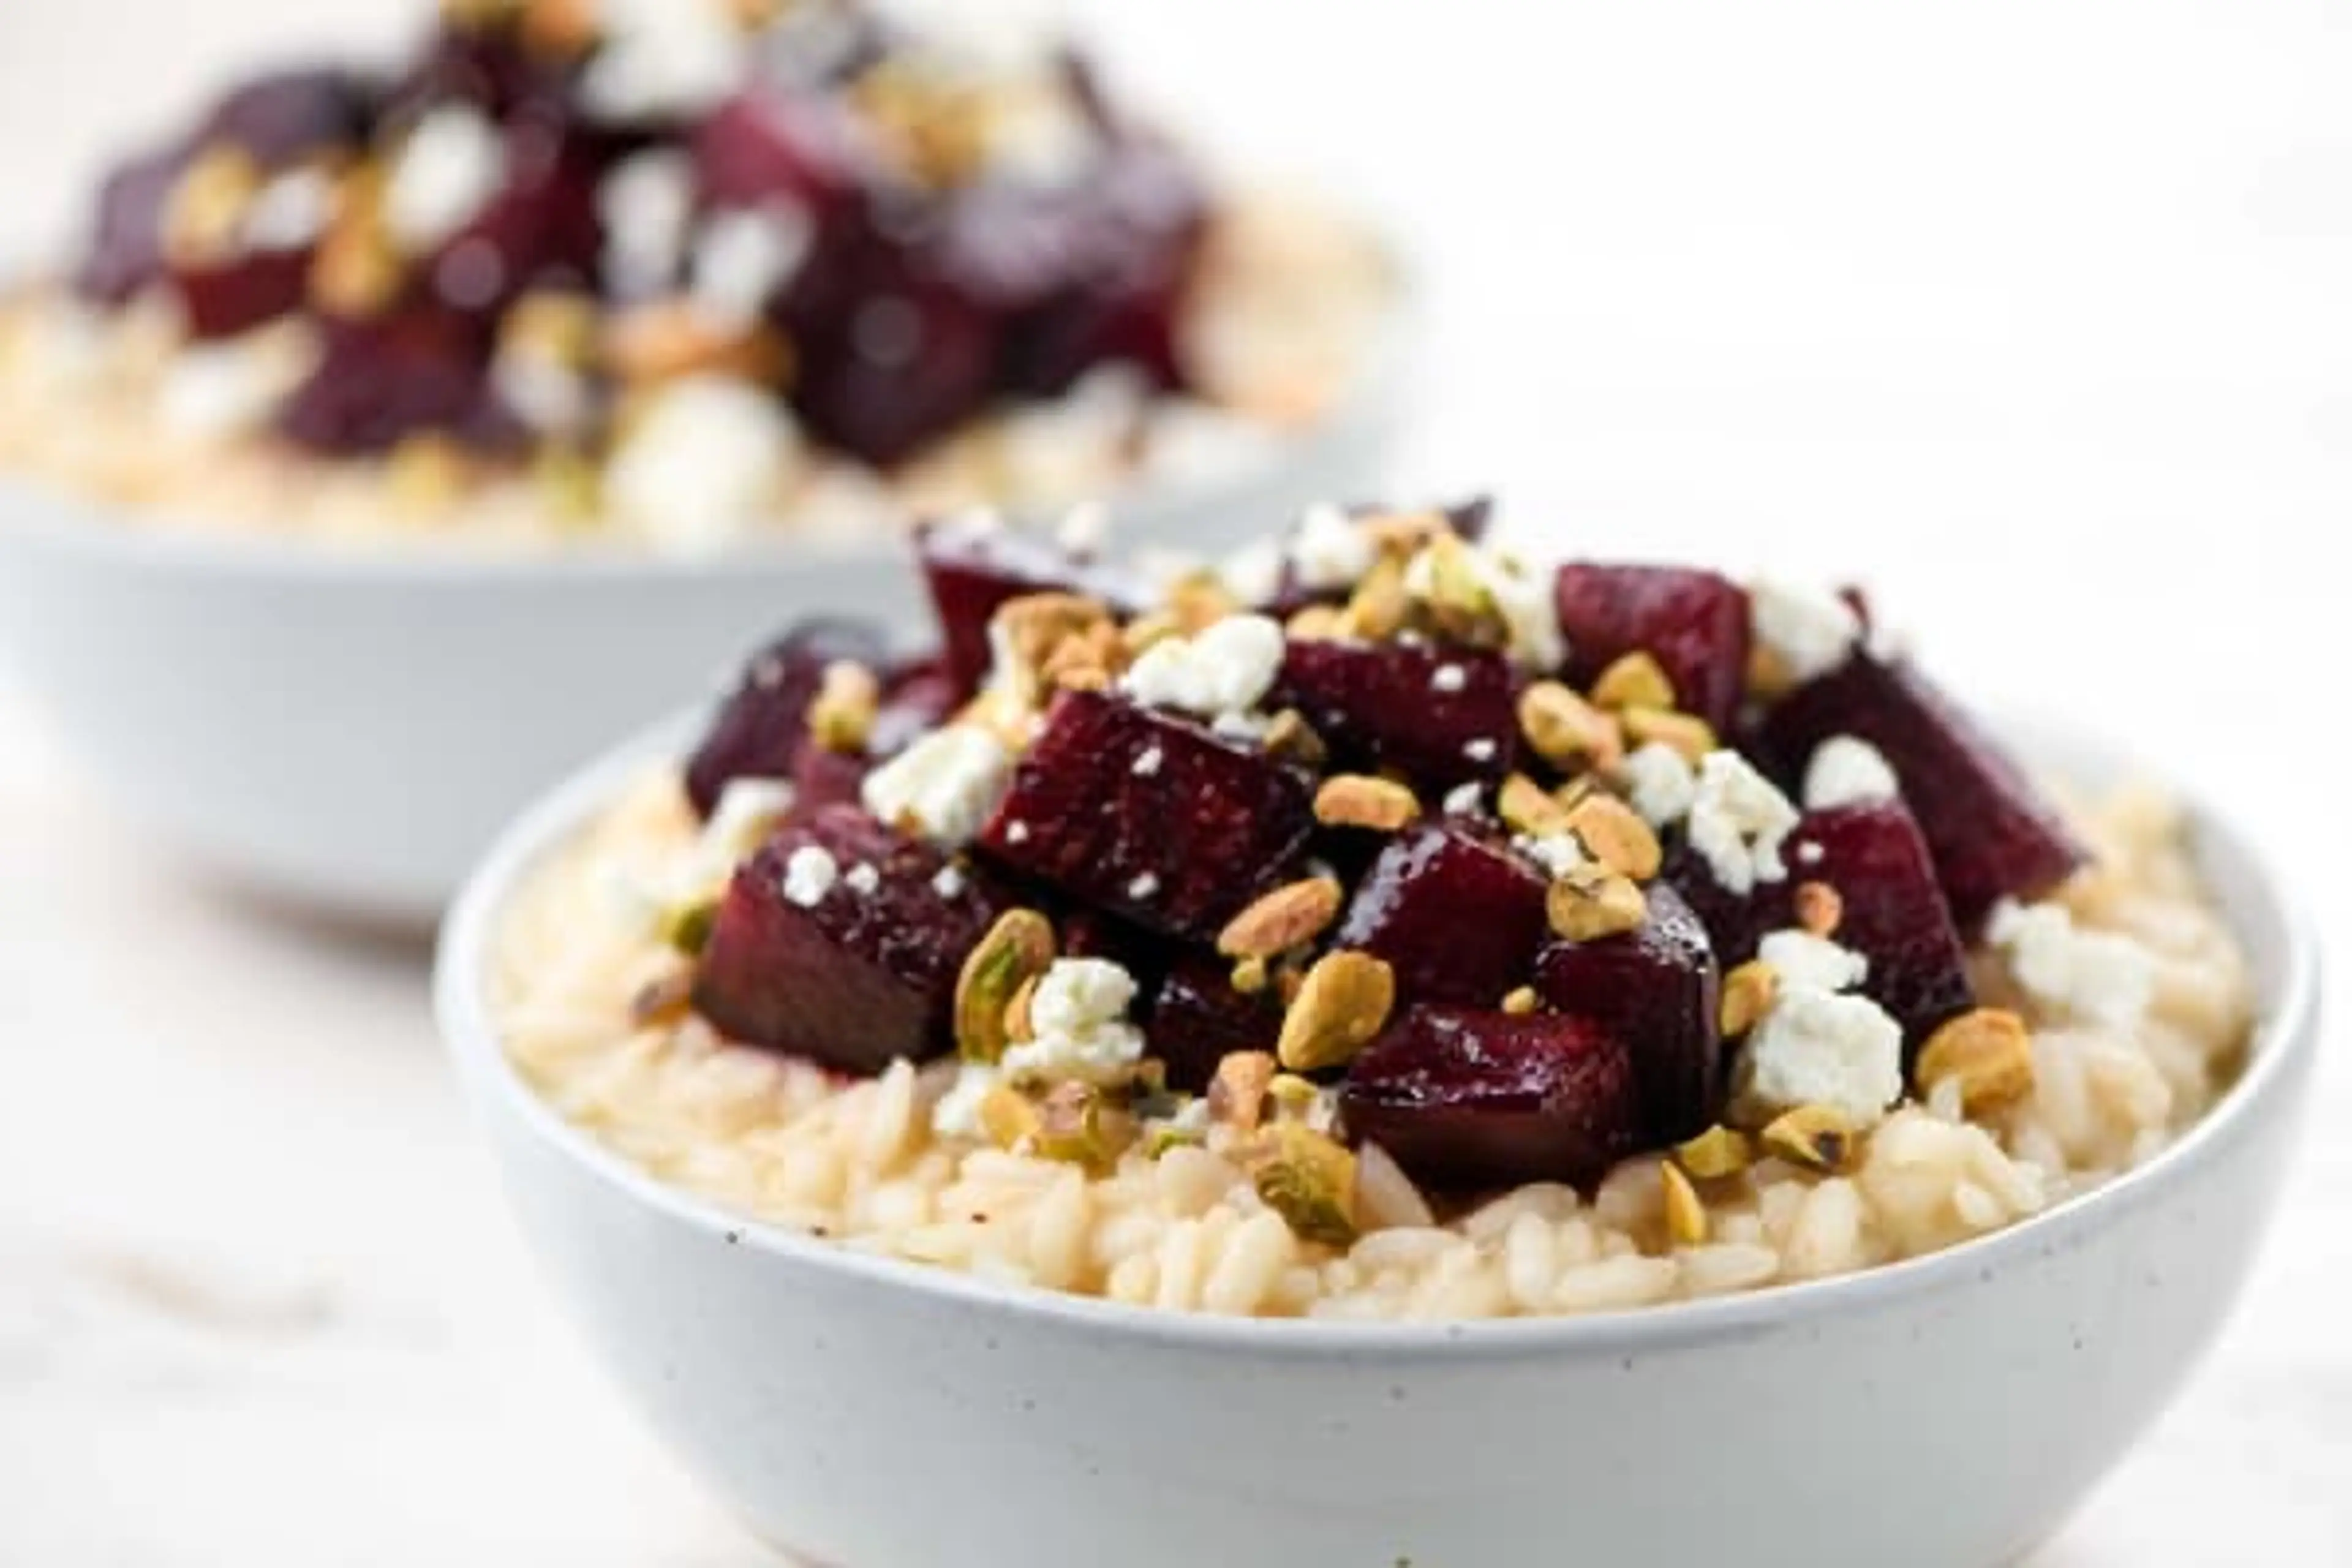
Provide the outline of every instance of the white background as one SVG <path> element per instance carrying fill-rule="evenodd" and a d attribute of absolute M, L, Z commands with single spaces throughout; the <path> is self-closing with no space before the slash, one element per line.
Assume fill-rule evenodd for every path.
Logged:
<path fill-rule="evenodd" d="M 1971 5 L 1502 0 L 1093 0 L 1120 60 L 1213 141 L 1332 181 L 1398 222 L 1433 284 L 1424 425 L 1401 462 L 1411 486 L 1494 484 L 1519 526 L 1572 545 L 1863 573 L 1955 683 L 2076 715 L 2227 795 L 2295 859 L 2332 934 L 2352 934 L 2342 743 L 2347 599 L 2336 542 L 2352 500 L 2352 5 L 1980 0 Z M 610 1402 L 525 1271 L 434 1055 L 415 952 L 298 927 L 195 884 L 84 802 L 22 700 L 0 698 L 0 1564 L 409 1563 L 724 1565 L 755 1559 Z M 2326 1068 L 2314 1139 L 2253 1300 L 2191 1394 L 2035 1568 L 2352 1563 L 2352 1156 L 2338 1131 L 2352 1069 Z M 168 118 L 219 64 L 319 37 L 396 37 L 412 12 L 390 0 L 0 0 L 0 237 L 61 232 L 100 146 Z"/>

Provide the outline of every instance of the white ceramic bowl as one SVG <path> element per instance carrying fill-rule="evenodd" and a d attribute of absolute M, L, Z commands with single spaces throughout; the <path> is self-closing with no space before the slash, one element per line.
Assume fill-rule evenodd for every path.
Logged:
<path fill-rule="evenodd" d="M 523 818 L 480 869 L 446 926 L 436 989 L 442 1026 L 532 1246 L 624 1391 L 699 1478 L 766 1541 L 836 1568 L 937 1568 L 943 1564 L 1148 1568 L 1520 1568 L 1532 1563 L 1822 1568 L 1990 1568 L 2050 1533 L 2170 1399 L 2224 1321 L 2248 1272 L 2292 1148 L 2318 1029 L 2315 936 L 2252 846 L 2208 812 L 2194 813 L 2200 856 L 2255 962 L 2263 1021 L 2247 1072 L 2217 1110 L 2158 1160 L 2093 1194 L 1956 1250 L 1827 1282 L 1579 1321 L 1372 1327 L 1160 1314 L 867 1258 L 740 1219 L 647 1178 L 563 1122 L 510 1072 L 487 1015 L 483 984 L 492 931 L 518 883 L 686 731 L 674 725 L 575 780 Z M 2029 748 L 2044 764 L 2095 783 L 2119 765 L 2077 739 Z"/>
<path fill-rule="evenodd" d="M 894 616 L 912 611 L 920 588 L 903 540 L 759 544 L 708 560 L 667 560 L 588 547 L 527 558 L 491 558 L 420 542 L 411 549 L 331 547 L 297 537 L 254 539 L 109 515 L 104 508 L 16 483 L 0 483 L 0 655 L 68 740 L 93 786 L 159 837 L 240 882 L 314 907 L 419 926 L 436 917 L 493 833 L 533 795 L 621 732 L 719 677 L 802 606 Z M 1353 394 L 1321 424 L 1255 465 L 1192 487 L 1139 489 L 1108 498 L 1117 542 L 1215 552 L 1260 534 L 1312 500 L 1373 493 L 1402 410 L 1411 298 L 1402 300 Z"/>

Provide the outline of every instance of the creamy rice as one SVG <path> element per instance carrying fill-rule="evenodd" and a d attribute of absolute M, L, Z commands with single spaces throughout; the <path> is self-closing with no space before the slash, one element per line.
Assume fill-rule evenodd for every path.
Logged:
<path fill-rule="evenodd" d="M 1298 1240 L 1220 1144 L 1129 1153 L 1096 1180 L 1076 1166 L 937 1138 L 929 1113 L 955 1068 L 897 1063 L 878 1079 L 849 1084 L 808 1064 L 725 1043 L 699 1018 L 640 1027 L 631 1007 L 645 988 L 676 979 L 683 962 L 656 940 L 631 889 L 671 885 L 696 852 L 697 827 L 671 777 L 650 778 L 522 891 L 500 935 L 492 982 L 495 1013 L 513 1065 L 561 1113 L 655 1176 L 749 1217 L 834 1239 L 843 1246 L 1025 1284 L 1165 1308 L 1342 1320 L 1460 1319 L 1581 1313 L 1727 1293 L 1838 1274 L 1937 1250 L 2011 1224 L 2147 1162 L 2208 1111 L 2238 1071 L 2253 1017 L 2245 958 L 2197 878 L 2179 814 L 2162 795 L 2130 788 L 2073 812 L 2097 861 L 2053 898 L 2084 930 L 2126 936 L 2147 952 L 2155 981 L 2143 1016 L 2098 1025 L 2032 994 L 1996 952 L 1977 960 L 1981 1001 L 2017 1008 L 2032 1025 L 2035 1083 L 2030 1095 L 1973 1121 L 1961 1115 L 1955 1081 L 1887 1116 L 1835 1176 L 1768 1158 L 1738 1176 L 1700 1185 L 1709 1215 L 1705 1244 L 1678 1247 L 1667 1237 L 1658 1155 L 1622 1162 L 1590 1197 L 1554 1184 L 1528 1184 L 1466 1210 L 1439 1210 L 1376 1148 L 1360 1152 L 1356 1198 L 1362 1236 L 1346 1250 Z"/>
<path fill-rule="evenodd" d="M 314 352 L 301 322 L 280 322 L 191 351 L 168 305 L 148 300 L 119 312 L 95 312 L 47 288 L 0 296 L 0 471 L 122 508 L 129 518 L 239 533 L 277 533 L 385 542 L 421 537 L 489 551 L 543 548 L 589 535 L 689 550 L 709 541 L 667 541 L 637 521 L 582 503 L 572 489 L 509 465 L 405 470 L 383 461 L 320 461 L 268 437 L 263 425 L 277 396 L 300 378 Z M 866 538 L 903 530 L 906 519 L 982 504 L 1046 515 L 1129 486 L 1210 482 L 1244 468 L 1329 416 L 1364 380 L 1393 303 L 1394 280 L 1376 247 L 1353 226 L 1307 203 L 1269 195 L 1228 202 L 1211 232 L 1180 329 L 1181 353 L 1198 396 L 1154 395 L 1121 366 L 1101 366 L 1058 400 L 1006 407 L 973 422 L 892 473 L 807 450 L 786 461 L 761 528 L 798 537 Z"/>

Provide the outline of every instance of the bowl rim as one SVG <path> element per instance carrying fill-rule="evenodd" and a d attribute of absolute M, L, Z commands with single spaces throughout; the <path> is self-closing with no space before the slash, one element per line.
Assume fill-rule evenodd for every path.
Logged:
<path fill-rule="evenodd" d="M 484 1128 L 493 1109 L 621 1197 L 713 1240 L 766 1255 L 787 1266 L 823 1269 L 1013 1320 L 1170 1348 L 1341 1358 L 1511 1357 L 1534 1352 L 1615 1356 L 1744 1339 L 1880 1310 L 1972 1281 L 1989 1284 L 2005 1266 L 2073 1246 L 2125 1215 L 2167 1199 L 2238 1142 L 2265 1132 L 2294 1136 L 2260 1113 L 2294 1088 L 2317 1049 L 2322 944 L 2309 906 L 2264 847 L 2193 788 L 2171 789 L 2208 858 L 2234 865 L 2282 930 L 2276 1003 L 2257 1019 L 2244 1069 L 2205 1115 L 2147 1163 L 2010 1226 L 1941 1250 L 1842 1275 L 1722 1296 L 1573 1316 L 1373 1323 L 1223 1316 L 1137 1306 L 1035 1287 L 1012 1287 L 967 1273 L 851 1249 L 725 1207 L 646 1173 L 562 1117 L 514 1068 L 491 1019 L 487 986 L 495 932 L 520 886 L 650 768 L 676 759 L 703 710 L 695 709 L 653 725 L 548 792 L 500 835 L 452 907 L 440 931 L 433 974 L 434 1007 L 445 1044 Z M 2029 755 L 2122 777 L 2148 777 L 2132 752 L 2068 725 L 2004 716 L 1995 726 Z"/>
<path fill-rule="evenodd" d="M 0 468 L 0 542 L 19 532 L 53 550 L 74 550 L 121 565 L 263 576 L 307 582 L 363 573 L 372 580 L 434 583 L 541 579 L 587 582 L 686 580 L 738 571 L 793 571 L 896 559 L 906 548 L 904 531 L 869 533 L 790 532 L 737 540 L 706 552 L 661 552 L 618 539 L 569 539 L 545 549 L 472 547 L 429 531 L 418 539 L 323 538 L 301 531 L 247 531 L 194 521 L 167 507 L 132 508 L 37 475 Z M 1397 229 L 1350 204 L 1337 209 L 1337 219 L 1376 248 L 1390 289 L 1351 382 L 1315 421 L 1296 430 L 1278 432 L 1263 451 L 1229 469 L 1171 484 L 1122 484 L 1098 497 L 1117 531 L 1139 539 L 1155 515 L 1230 512 L 1292 471 L 1360 439 L 1384 439 L 1404 417 L 1425 342 L 1428 291 L 1422 269 Z M 910 520 L 924 515 L 912 506 L 901 509 Z"/>

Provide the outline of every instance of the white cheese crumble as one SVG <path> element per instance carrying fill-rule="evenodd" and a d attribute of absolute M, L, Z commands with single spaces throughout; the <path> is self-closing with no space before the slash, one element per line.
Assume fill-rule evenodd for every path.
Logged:
<path fill-rule="evenodd" d="M 1128 885 L 1129 897 L 1138 900 L 1147 900 L 1157 894 L 1161 882 L 1155 873 L 1144 872 L 1134 877 Z"/>
<path fill-rule="evenodd" d="M 614 511 L 657 544 L 682 553 L 708 552 L 724 545 L 777 503 L 780 492 L 798 468 L 802 457 L 797 428 L 781 405 L 762 389 L 731 378 L 701 374 L 681 378 L 660 390 L 630 427 L 607 465 L 604 493 Z"/>
<path fill-rule="evenodd" d="M 1455 786 L 1443 797 L 1442 806 L 1444 813 L 1451 815 L 1470 815 L 1477 813 L 1483 806 L 1486 788 L 1479 781 L 1472 780 Z"/>
<path fill-rule="evenodd" d="M 1780 850 L 1801 817 L 1788 799 L 1734 750 L 1713 751 L 1701 761 L 1688 818 L 1689 843 L 1704 858 L 1718 883 L 1730 891 L 1746 894 L 1759 883 L 1782 880 L 1788 873 Z"/>
<path fill-rule="evenodd" d="M 1089 557 L 1101 552 L 1108 534 L 1110 521 L 1108 509 L 1097 500 L 1075 504 L 1066 509 L 1055 528 L 1055 543 L 1066 553 Z"/>
<path fill-rule="evenodd" d="M 492 362 L 492 381 L 502 401 L 535 430 L 551 435 L 584 430 L 593 411 L 589 381 L 578 369 L 550 354 L 516 350 L 502 350 Z"/>
<path fill-rule="evenodd" d="M 1150 777 L 1157 774 L 1160 770 L 1164 761 L 1164 752 L 1157 743 L 1149 746 L 1137 756 L 1131 766 L 1132 773 L 1138 776 Z"/>
<path fill-rule="evenodd" d="M 808 215 L 794 205 L 782 203 L 713 215 L 704 225 L 693 250 L 691 292 L 697 312 L 727 329 L 745 327 L 758 321 L 773 294 L 799 269 L 813 242 L 814 226 Z"/>
<path fill-rule="evenodd" d="M 1827 939 L 1799 929 L 1786 929 L 1768 933 L 1759 943 L 1759 956 L 1773 969 L 1780 983 L 1829 992 L 1844 991 L 1861 984 L 1868 973 L 1867 957 Z"/>
<path fill-rule="evenodd" d="M 1009 1078 L 1053 1081 L 1076 1079 L 1097 1085 L 1127 1081 L 1144 1051 L 1142 1033 L 1125 1019 L 1136 992 L 1136 982 L 1123 966 L 1099 958 L 1057 959 L 1039 980 L 1029 1005 L 1034 1038 L 1007 1047 L 1002 1068 Z"/>
<path fill-rule="evenodd" d="M 839 867 L 834 857 L 821 846 L 806 845 L 795 848 L 787 859 L 782 889 L 786 900 L 803 908 L 815 908 L 832 889 L 839 879 Z"/>
<path fill-rule="evenodd" d="M 1433 689 L 1441 693 L 1458 693 L 1465 689 L 1467 683 L 1467 671 L 1462 665 L 1450 663 L 1439 665 L 1433 672 L 1430 684 Z"/>
<path fill-rule="evenodd" d="M 1175 709 L 1213 720 L 1229 714 L 1246 715 L 1273 686 L 1286 651 L 1282 626 L 1269 618 L 1251 614 L 1226 616 L 1190 637 L 1169 637 L 1148 647 L 1120 680 L 1129 696 L 1146 705 Z"/>
<path fill-rule="evenodd" d="M 931 886 L 938 896 L 944 900 L 952 900 L 961 896 L 968 886 L 967 879 L 961 869 L 952 863 L 941 867 L 931 879 Z"/>
<path fill-rule="evenodd" d="M 1565 877 L 1583 864 L 1586 858 L 1581 843 L 1573 833 L 1561 832 L 1537 836 L 1519 835 L 1513 838 L 1514 847 L 1537 863 L 1555 880 Z"/>
<path fill-rule="evenodd" d="M 793 784 L 779 779 L 746 777 L 729 782 L 698 837 L 693 857 L 693 879 L 698 886 L 723 880 L 740 862 L 756 851 L 792 805 L 795 794 Z"/>
<path fill-rule="evenodd" d="M 604 38 L 579 79 L 580 99 L 593 116 L 608 122 L 635 123 L 652 120 L 697 118 L 733 93 L 749 71 L 750 52 L 725 6 L 670 0 L 603 0 L 598 8 Z"/>
<path fill-rule="evenodd" d="M 1559 622 L 1551 574 L 1538 571 L 1509 550 L 1466 544 L 1462 552 L 1473 576 L 1493 603 L 1508 633 L 1508 653 L 1521 667 L 1544 670 L 1553 669 L 1566 660 L 1568 648 Z M 1434 554 L 1425 548 L 1408 563 L 1402 585 L 1416 599 L 1430 599 L 1436 586 Z"/>
<path fill-rule="evenodd" d="M 677 275 L 695 203 L 694 172 L 688 153 L 661 149 L 635 153 L 616 163 L 597 187 L 596 205 L 604 237 L 604 260 L 612 292 L 620 299 L 638 299 L 666 291 Z"/>
<path fill-rule="evenodd" d="M 1025 822 L 1015 820 L 1007 825 L 1004 835 L 1006 841 L 1011 844 L 1017 845 L 1027 842 L 1031 836 L 1030 828 Z"/>
<path fill-rule="evenodd" d="M 2122 1029 L 2137 1025 L 2152 1000 L 2157 976 L 2157 959 L 2145 946 L 2123 933 L 2080 930 L 2066 909 L 2052 902 L 2025 906 L 2005 899 L 1993 909 L 1987 929 L 1988 940 L 2004 953 L 2020 984 L 2037 1000 L 2066 1015 Z"/>
<path fill-rule="evenodd" d="M 1749 583 L 1752 632 L 1758 644 L 1776 657 L 1794 680 L 1806 681 L 1832 671 L 1845 662 L 1863 632 L 1861 620 L 1851 604 L 1830 588 L 1812 584 L 1794 584 L 1766 576 Z"/>
<path fill-rule="evenodd" d="M 1901 1026 L 1876 1004 L 1863 996 L 1837 994 L 1808 985 L 1785 985 L 1749 1037 L 1736 1075 L 1735 1098 L 1752 1113 L 1766 1116 L 1813 1103 L 1834 1109 L 1858 1127 L 1873 1126 L 1904 1093 Z"/>
<path fill-rule="evenodd" d="M 1652 741 L 1629 752 L 1621 765 L 1630 805 L 1653 828 L 1664 828 L 1687 816 L 1696 797 L 1697 775 L 1688 760 L 1678 751 L 1664 742 Z"/>
<path fill-rule="evenodd" d="M 184 346 L 172 356 L 157 389 L 155 409 L 158 424 L 168 436 L 200 442 L 218 441 L 256 430 L 266 422 L 305 368 L 304 358 L 269 352 L 252 341 Z"/>
<path fill-rule="evenodd" d="M 1496 741 L 1487 737 L 1477 737 L 1465 743 L 1462 749 L 1465 757 L 1470 761 L 1483 763 L 1493 760 L 1497 755 L 1498 746 Z"/>
<path fill-rule="evenodd" d="M 488 118 L 470 107 L 448 106 L 432 110 L 415 125 L 394 160 L 383 193 L 383 216 L 390 237 L 402 250 L 412 254 L 436 248 L 474 217 L 498 189 L 505 176 L 506 154 L 499 130 Z"/>
<path fill-rule="evenodd" d="M 923 736 L 868 774 L 860 788 L 863 804 L 877 819 L 895 825 L 906 825 L 936 845 L 951 847 L 968 841 L 980 831 L 1009 782 L 1013 760 L 1003 743 L 989 730 L 975 724 L 948 724 Z"/>
<path fill-rule="evenodd" d="M 978 1141 L 986 1135 L 981 1118 L 981 1109 L 990 1093 L 1003 1082 L 1003 1074 L 993 1066 L 974 1062 L 961 1063 L 955 1079 L 933 1108 L 931 1119 L 934 1132 L 943 1137 Z"/>
<path fill-rule="evenodd" d="M 1280 545 L 1271 538 L 1259 538 L 1233 552 L 1215 568 L 1219 583 L 1236 601 L 1247 605 L 1260 605 L 1274 599 L 1280 588 L 1284 560 Z"/>
<path fill-rule="evenodd" d="M 852 867 L 843 879 L 844 884 L 856 893 L 863 897 L 870 897 L 880 889 L 880 876 L 877 868 L 870 863 L 862 861 Z"/>
<path fill-rule="evenodd" d="M 1286 554 L 1301 585 L 1310 591 L 1322 592 L 1353 588 L 1378 561 L 1378 545 L 1370 533 L 1336 504 L 1318 503 L 1307 507 L 1300 515 Z"/>
<path fill-rule="evenodd" d="M 1803 802 L 1809 810 L 1822 810 L 1845 805 L 1891 801 L 1899 797 L 1899 780 L 1884 755 L 1868 742 L 1848 734 L 1830 737 L 1816 749 L 1807 767 L 1802 788 Z"/>
<path fill-rule="evenodd" d="M 337 195 L 334 183 L 321 169 L 298 168 L 272 178 L 257 193 L 243 219 L 243 236 L 249 247 L 264 251 L 292 250 L 310 245 L 324 230 L 334 211 Z"/>

